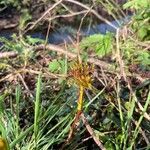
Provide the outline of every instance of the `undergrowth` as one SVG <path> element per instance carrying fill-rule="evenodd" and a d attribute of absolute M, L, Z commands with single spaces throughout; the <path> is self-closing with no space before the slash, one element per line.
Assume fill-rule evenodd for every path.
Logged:
<path fill-rule="evenodd" d="M 2 42 L 1 52 L 16 52 L 15 57 L 11 58 L 6 57 L 0 58 L 0 146 L 0 150 L 39 150 L 60 149 L 66 141 L 71 126 L 74 121 L 79 93 L 79 89 L 77 85 L 72 83 L 72 77 L 70 73 L 71 68 L 75 77 L 79 76 L 80 72 L 84 73 L 84 78 L 86 78 L 86 67 L 76 67 L 74 71 L 71 66 L 77 61 L 73 54 L 77 53 L 77 49 L 80 50 L 80 55 L 83 64 L 90 65 L 90 60 L 100 60 L 112 66 L 112 70 L 104 68 L 99 63 L 93 61 L 94 69 L 91 73 L 92 79 L 92 84 L 90 89 L 84 89 L 83 101 L 84 100 L 82 112 L 85 116 L 88 123 L 94 134 L 91 134 L 88 129 L 87 124 L 79 119 L 77 123 L 76 128 L 70 141 L 66 144 L 64 149 L 84 149 L 99 149 L 99 145 L 96 142 L 97 138 L 106 150 L 130 150 L 134 149 L 141 150 L 146 150 L 150 149 L 150 81 L 150 58 L 149 47 L 150 43 L 149 26 L 150 17 L 149 4 L 146 0 L 142 1 L 134 0 L 123 5 L 124 9 L 130 8 L 134 9 L 135 14 L 131 17 L 131 21 L 115 32 L 117 33 L 95 34 L 84 38 L 78 43 L 77 47 L 69 44 L 64 46 L 72 54 L 73 58 L 68 58 L 64 49 L 64 55 L 58 55 L 57 51 L 51 51 L 47 48 L 38 50 L 37 46 L 46 44 L 44 40 L 33 38 L 29 36 L 19 37 L 14 34 L 11 40 L 0 38 L 0 42 Z M 110 1 L 102 2 L 101 0 L 101 4 L 108 9 L 114 4 Z M 79 81 L 81 83 L 82 75 Z M 79 72 L 78 68 L 82 69 Z"/>

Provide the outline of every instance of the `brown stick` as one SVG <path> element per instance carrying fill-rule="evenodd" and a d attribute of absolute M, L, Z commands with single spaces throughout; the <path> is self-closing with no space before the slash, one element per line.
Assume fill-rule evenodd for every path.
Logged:
<path fill-rule="evenodd" d="M 9 51 L 11 52 L 0 52 L 0 60 L 2 58 L 6 58 L 15 57 L 19 54 L 18 53 L 14 51 Z"/>
<path fill-rule="evenodd" d="M 42 49 L 52 50 L 58 52 L 60 54 L 66 55 L 67 56 L 71 58 L 76 58 L 77 56 L 77 54 L 75 53 L 71 53 L 73 52 L 66 51 L 62 48 L 59 46 L 58 46 L 51 44 L 46 45 L 46 48 L 45 45 L 42 44 L 35 47 L 36 50 L 44 50 Z M 90 57 L 89 57 L 87 61 L 92 64 L 94 64 L 106 69 L 109 69 L 110 72 L 114 67 L 107 63 L 103 61 Z"/>
<path fill-rule="evenodd" d="M 81 111 L 78 111 L 75 116 L 74 120 L 71 126 L 70 131 L 68 135 L 68 137 L 66 141 L 66 144 L 69 143 L 72 138 L 74 134 L 75 129 L 76 131 L 77 125 L 77 124 L 80 120 Z"/>
<path fill-rule="evenodd" d="M 83 113 L 81 114 L 81 118 L 83 122 L 83 123 L 85 126 L 87 130 L 92 137 L 95 142 L 100 149 L 102 150 L 106 150 L 106 149 L 100 141 L 96 136 L 93 130 L 90 125 L 89 125 L 87 120 Z"/>
<path fill-rule="evenodd" d="M 42 50 L 46 49 L 51 51 L 55 51 L 60 54 L 62 54 L 69 57 L 73 59 L 73 58 L 77 58 L 77 54 L 75 53 L 70 52 L 65 50 L 61 47 L 53 44 L 49 44 L 45 46 L 45 44 L 40 44 L 42 45 L 38 45 L 32 48 L 33 49 L 38 50 Z M 105 69 L 109 72 L 115 73 L 119 72 L 114 68 L 114 66 L 110 64 L 105 62 L 106 61 L 102 61 L 98 59 L 92 58 L 94 57 L 89 57 L 87 61 L 90 63 Z M 0 58 L 12 57 L 16 57 L 18 53 L 16 52 L 10 51 L 12 52 L 0 52 Z M 127 73 L 125 74 L 128 76 L 134 76 L 140 80 L 141 82 L 146 81 L 144 80 L 148 78 L 146 77 L 141 77 L 140 74 L 134 73 L 135 74 Z"/>
<path fill-rule="evenodd" d="M 25 33 L 30 30 L 34 28 L 46 15 L 56 7 L 61 3 L 62 3 L 63 0 L 60 0 L 53 5 L 47 10 L 46 10 L 42 16 L 36 21 L 28 24 L 27 25 L 25 28 L 27 28 L 27 26 L 28 28 L 25 32 Z M 28 27 L 30 24 L 32 24 L 30 27 Z"/>
<path fill-rule="evenodd" d="M 36 50 L 42 50 L 46 49 L 51 51 L 55 51 L 60 54 L 62 54 L 73 59 L 76 58 L 77 58 L 77 54 L 75 53 L 64 50 L 62 47 L 52 44 L 45 45 L 47 46 L 45 47 L 46 46 L 42 44 L 34 47 L 32 47 Z M 93 57 L 88 57 L 87 62 L 88 62 L 95 65 L 107 70 L 108 72 L 115 73 L 115 74 L 120 72 L 119 69 L 117 69 L 119 70 L 115 69 L 115 66 L 108 63 L 104 61 L 97 59 Z M 147 77 L 141 77 L 141 75 L 136 73 L 133 74 L 129 72 L 127 72 L 126 75 L 129 76 L 134 76 L 140 80 L 141 82 L 146 81 L 144 80 L 149 78 Z"/>
<path fill-rule="evenodd" d="M 90 10 L 90 12 L 94 14 L 97 18 L 101 20 L 115 29 L 116 29 L 118 28 L 109 21 L 103 17 L 94 10 L 90 8 L 84 4 L 83 4 L 78 1 L 72 0 L 64 0 L 64 1 L 72 3 L 77 5 L 85 9 Z"/>

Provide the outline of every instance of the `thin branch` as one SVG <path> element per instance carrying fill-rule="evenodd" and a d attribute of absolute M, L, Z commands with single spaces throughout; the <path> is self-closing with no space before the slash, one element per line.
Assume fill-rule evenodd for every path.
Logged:
<path fill-rule="evenodd" d="M 67 56 L 71 58 L 77 58 L 77 54 L 75 53 L 70 52 L 66 51 L 62 48 L 59 46 L 58 46 L 51 44 L 46 45 L 46 46 L 45 48 L 45 45 L 42 44 L 35 47 L 36 50 L 42 50 L 46 48 L 48 51 L 49 50 L 55 51 L 59 53 L 60 54 L 66 55 Z M 112 70 L 113 72 L 112 68 L 114 68 L 114 67 L 107 63 L 103 61 L 90 57 L 89 57 L 87 61 L 92 64 L 93 64 L 97 65 L 106 69 L 109 69 L 110 72 Z"/>
<path fill-rule="evenodd" d="M 77 56 L 77 54 L 75 53 L 69 52 L 65 50 L 59 46 L 51 44 L 47 44 L 45 47 L 45 44 L 43 44 L 33 47 L 35 50 L 43 50 L 45 49 L 58 52 L 60 54 L 66 55 L 68 57 L 72 58 L 76 58 Z M 88 62 L 102 67 L 106 69 L 110 69 L 111 72 L 111 67 L 112 67 L 111 65 L 103 61 L 90 57 L 88 60 Z M 10 52 L 0 52 L 0 59 L 3 58 L 15 57 L 19 54 L 16 52 L 12 51 Z"/>
<path fill-rule="evenodd" d="M 121 30 L 117 29 L 116 36 L 116 59 L 119 65 L 120 69 L 120 73 L 118 74 L 121 74 L 126 82 L 127 80 L 127 79 L 124 68 L 125 68 L 124 65 L 121 52 L 120 51 L 119 35 L 119 31 Z"/>
<path fill-rule="evenodd" d="M 25 32 L 25 33 L 30 30 L 34 28 L 36 24 L 37 25 L 50 11 L 51 11 L 61 3 L 62 3 L 63 0 L 61 0 L 59 1 L 53 5 L 46 11 L 44 13 L 37 21 L 33 22 L 32 22 L 32 24 Z M 31 23 L 29 24 L 27 24 L 26 28 L 29 27 L 27 26 L 31 24 Z"/>
<path fill-rule="evenodd" d="M 22 83 L 27 91 L 28 93 L 29 91 L 30 97 L 34 98 L 33 94 L 32 93 L 26 83 L 24 79 L 20 73 L 18 73 L 18 77 L 19 77 Z"/>
<path fill-rule="evenodd" d="M 20 69 L 16 71 L 13 70 L 13 71 L 4 77 L 2 78 L 0 78 L 0 83 L 6 80 L 9 81 L 13 80 L 11 79 L 18 75 L 19 72 L 20 74 L 23 73 L 28 73 L 38 75 L 42 72 L 40 71 L 29 69 L 22 68 L 24 69 Z M 65 75 L 55 74 L 48 72 L 44 72 L 43 70 L 42 75 L 42 76 L 46 77 L 50 77 L 54 79 L 57 79 L 63 77 L 61 78 L 65 78 L 67 76 Z"/>
<path fill-rule="evenodd" d="M 85 5 L 77 1 L 74 0 L 63 0 L 67 2 L 69 2 L 77 5 L 85 9 L 90 10 L 91 13 L 93 13 L 99 19 L 106 23 L 107 24 L 114 28 L 114 29 L 117 29 L 117 27 L 111 23 L 112 23 L 100 15 L 100 14 L 98 14 L 95 10 L 92 9 Z M 90 9 L 91 9 L 91 10 Z"/>
<path fill-rule="evenodd" d="M 80 36 L 80 32 L 83 22 L 83 21 L 90 11 L 91 11 L 92 7 L 91 7 L 82 18 L 77 32 L 77 42 L 76 43 L 77 55 L 79 63 L 83 62 L 82 61 L 80 55 L 79 41 Z"/>
<path fill-rule="evenodd" d="M 83 123 L 85 126 L 87 130 L 92 137 L 95 142 L 100 149 L 102 150 L 106 150 L 106 149 L 100 141 L 96 136 L 93 130 L 89 124 L 86 118 L 82 112 L 81 116 L 81 120 L 82 118 Z"/>
<path fill-rule="evenodd" d="M 77 54 L 72 52 L 67 51 L 61 47 L 53 44 L 49 44 L 45 46 L 45 44 L 42 44 L 38 45 L 34 47 L 32 47 L 32 49 L 37 50 L 43 50 L 48 49 L 46 50 L 54 51 L 58 53 L 66 56 L 72 59 L 77 58 Z M 88 62 L 95 65 L 96 66 L 98 66 L 107 70 L 108 72 L 113 73 L 115 74 L 119 72 L 115 67 L 115 66 L 104 61 L 97 59 L 93 57 L 89 57 L 87 60 L 87 62 Z M 13 52 L 13 51 L 11 52 L 1 52 L 0 54 L 0 58 L 3 58 L 16 57 L 18 53 L 17 52 Z M 126 72 L 126 76 L 133 76 L 137 78 L 142 82 L 143 82 L 147 79 L 149 78 L 143 77 L 142 77 L 138 74 L 134 73 L 134 74 L 128 72 L 127 74 Z"/>
<path fill-rule="evenodd" d="M 15 57 L 19 54 L 18 53 L 14 51 L 9 51 L 11 52 L 0 52 L 0 59 L 5 58 Z"/>
<path fill-rule="evenodd" d="M 70 12 L 71 14 L 74 13 L 69 7 L 62 3 L 61 2 L 61 6 L 66 9 L 66 11 Z"/>
<path fill-rule="evenodd" d="M 67 18 L 72 17 L 78 15 L 79 15 L 87 13 L 87 10 L 83 10 L 85 11 L 75 12 L 69 14 L 61 15 L 57 15 L 51 18 L 46 19 L 46 20 L 51 21 L 55 19 L 62 18 Z"/>

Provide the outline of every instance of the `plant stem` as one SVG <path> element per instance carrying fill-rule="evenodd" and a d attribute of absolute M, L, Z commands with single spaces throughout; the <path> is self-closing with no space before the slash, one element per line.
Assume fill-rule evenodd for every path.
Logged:
<path fill-rule="evenodd" d="M 80 85 L 79 92 L 79 97 L 78 101 L 77 112 L 81 112 L 83 105 L 83 95 L 84 89 L 82 85 Z"/>
<path fill-rule="evenodd" d="M 77 108 L 77 112 L 74 119 L 73 123 L 72 123 L 70 131 L 67 139 L 65 144 L 64 144 L 65 146 L 67 142 L 68 144 L 72 138 L 74 131 L 76 128 L 76 124 L 79 120 L 79 116 L 81 115 L 83 104 L 83 95 L 84 89 L 82 85 L 80 85 L 79 88 L 79 96 L 77 104 L 78 105 Z"/>

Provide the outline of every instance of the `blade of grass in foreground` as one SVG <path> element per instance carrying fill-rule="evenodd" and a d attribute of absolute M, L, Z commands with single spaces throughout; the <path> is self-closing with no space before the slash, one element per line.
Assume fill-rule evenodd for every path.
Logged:
<path fill-rule="evenodd" d="M 37 149 L 36 146 L 37 148 L 37 143 L 38 129 L 38 122 L 40 115 L 40 100 L 41 86 L 41 75 L 39 75 L 38 78 L 37 86 L 36 93 L 35 107 L 35 111 L 34 114 L 35 112 L 34 119 L 34 131 L 35 145 L 35 150 Z"/>
<path fill-rule="evenodd" d="M 10 143 L 10 149 L 14 149 L 16 145 L 16 144 L 20 143 L 24 140 L 26 136 L 34 130 L 34 124 L 33 124 L 24 131 L 20 132 L 20 134 L 14 141 Z M 60 98 L 65 88 L 65 84 L 63 84 L 63 87 L 62 87 L 60 92 L 56 97 L 52 103 L 50 104 L 49 108 L 45 111 L 43 115 L 41 116 L 40 117 L 37 123 L 39 124 L 41 122 L 46 118 L 51 115 L 50 114 L 50 113 L 53 108 L 54 105 L 59 98 L 59 96 Z M 60 110 L 60 109 L 64 109 L 63 108 L 68 102 L 67 100 L 66 103 L 58 109 L 57 110 L 53 112 L 53 116 L 51 116 L 50 120 L 55 117 Z M 36 90 L 38 90 L 37 88 Z M 1 127 L 1 123 L 0 125 Z"/>
<path fill-rule="evenodd" d="M 124 124 L 125 120 L 124 121 L 124 116 L 121 103 L 121 99 L 119 95 L 121 89 L 119 83 L 117 83 L 117 90 L 116 88 L 117 99 L 118 107 L 120 119 L 122 131 L 122 137 L 120 143 L 120 147 L 122 147 L 124 138 L 125 138 L 125 128 Z"/>
<path fill-rule="evenodd" d="M 21 92 L 20 86 L 17 86 L 16 89 L 16 137 L 18 137 L 19 133 L 19 127 L 20 129 L 19 124 L 19 104 L 20 100 Z"/>
<path fill-rule="evenodd" d="M 148 96 L 146 102 L 144 106 L 143 112 L 139 119 L 137 123 L 137 125 L 135 129 L 132 142 L 130 148 L 129 146 L 129 150 L 131 150 L 139 133 L 139 128 L 144 116 L 144 114 L 146 111 L 150 102 L 150 93 L 149 91 Z"/>
<path fill-rule="evenodd" d="M 129 101 L 130 107 L 127 112 L 127 119 L 125 123 L 125 129 L 126 127 L 124 141 L 124 145 L 123 149 L 125 150 L 127 145 L 127 141 L 130 135 L 129 134 L 130 124 L 132 120 L 133 115 L 135 108 L 135 101 L 136 103 L 135 99 L 136 97 L 134 92 L 132 95 L 132 96 Z"/>
<path fill-rule="evenodd" d="M 94 101 L 95 100 L 104 92 L 105 88 L 103 88 L 99 93 L 86 104 L 85 109 L 87 109 Z"/>

